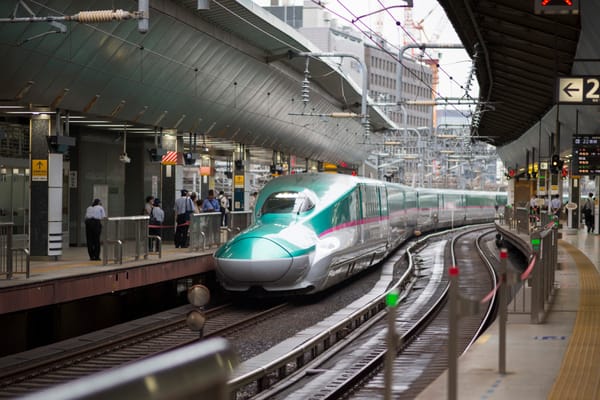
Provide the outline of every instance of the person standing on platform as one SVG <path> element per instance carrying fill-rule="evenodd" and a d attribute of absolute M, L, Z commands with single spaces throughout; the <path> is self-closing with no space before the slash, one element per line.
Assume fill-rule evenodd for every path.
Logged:
<path fill-rule="evenodd" d="M 149 234 L 156 236 L 161 236 L 161 226 L 164 220 L 164 212 L 160 206 L 160 199 L 156 198 L 153 202 L 153 206 L 150 214 L 150 218 L 149 225 L 152 225 L 149 229 Z M 148 240 L 150 241 L 149 251 L 158 251 L 158 240 L 152 238 Z"/>
<path fill-rule="evenodd" d="M 205 212 L 220 212 L 220 207 L 219 202 L 214 196 L 214 191 L 215 190 L 211 189 L 208 191 L 208 195 L 206 199 L 204 199 L 202 206 L 202 211 Z"/>
<path fill-rule="evenodd" d="M 220 191 L 218 199 L 219 199 L 219 203 L 221 214 L 221 226 L 228 226 L 229 203 L 229 199 L 227 197 L 224 193 L 224 191 Z"/>
<path fill-rule="evenodd" d="M 584 221 L 587 228 L 588 233 L 592 232 L 594 228 L 594 216 L 593 214 L 594 208 L 593 193 L 589 193 L 588 197 L 582 209 L 582 212 L 584 216 Z"/>
<path fill-rule="evenodd" d="M 154 201 L 154 196 L 150 195 L 146 197 L 146 201 L 143 212 L 143 215 L 148 215 L 148 217 L 151 213 Z"/>
<path fill-rule="evenodd" d="M 200 212 L 200 208 L 198 207 L 197 200 L 197 194 L 194 192 L 193 191 L 190 195 L 190 199 L 192 200 L 193 212 L 194 214 L 198 214 Z"/>
<path fill-rule="evenodd" d="M 255 191 L 253 192 L 252 192 L 249 199 L 249 203 L 248 208 L 250 211 L 254 211 L 254 208 L 255 206 L 258 193 Z"/>
<path fill-rule="evenodd" d="M 552 214 L 556 216 L 558 218 L 560 218 L 562 205 L 559 195 L 554 195 L 552 198 L 550 203 L 551 209 Z"/>
<path fill-rule="evenodd" d="M 190 215 L 193 210 L 192 200 L 188 196 L 188 191 L 182 188 L 181 193 L 181 197 L 175 200 L 175 204 L 176 222 L 177 223 L 174 240 L 176 248 L 183 248 L 187 247 L 187 238 L 189 226 Z"/>
<path fill-rule="evenodd" d="M 91 260 L 100 260 L 100 241 L 102 225 L 100 221 L 106 217 L 105 211 L 100 200 L 101 199 L 94 199 L 93 203 L 87 208 L 85 216 L 86 238 L 88 253 Z"/>

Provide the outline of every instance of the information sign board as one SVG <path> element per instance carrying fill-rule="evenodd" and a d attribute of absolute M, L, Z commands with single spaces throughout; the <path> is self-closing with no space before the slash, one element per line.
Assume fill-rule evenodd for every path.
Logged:
<path fill-rule="evenodd" d="M 556 103 L 563 104 L 600 104 L 600 77 L 596 76 L 572 76 L 570 77 L 563 77 L 557 78 L 556 90 Z"/>
<path fill-rule="evenodd" d="M 600 135 L 573 135 L 573 175 L 600 175 Z"/>

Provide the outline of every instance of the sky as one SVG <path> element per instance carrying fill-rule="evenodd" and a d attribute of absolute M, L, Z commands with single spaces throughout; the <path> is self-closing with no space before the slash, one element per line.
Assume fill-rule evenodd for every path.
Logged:
<path fill-rule="evenodd" d="M 368 17 L 360 18 L 369 27 L 375 29 L 379 22 L 381 26 L 384 38 L 390 43 L 401 46 L 406 35 L 396 24 L 396 19 L 405 26 L 405 13 L 406 7 L 393 7 L 407 4 L 405 0 L 325 0 L 326 7 L 342 17 L 350 21 L 360 16 L 380 10 L 384 7 L 388 7 L 389 11 L 382 11 Z M 436 0 L 413 0 L 412 19 L 417 25 L 420 21 L 423 30 L 409 29 L 410 33 L 418 43 L 461 44 L 451 24 L 446 17 L 443 9 Z M 465 87 L 471 66 L 471 61 L 466 51 L 459 49 L 431 49 L 427 51 L 431 58 L 440 58 L 440 82 L 438 91 L 442 97 L 463 97 L 465 90 L 459 86 Z M 304 0 L 279 0 L 280 4 L 295 5 L 302 5 Z M 469 94 L 475 99 L 478 95 L 478 89 L 475 79 Z M 261 6 L 270 5 L 270 0 L 252 0 Z M 351 23 L 338 18 L 338 22 L 343 25 L 350 25 Z M 363 30 L 367 29 L 364 25 L 357 22 L 356 26 Z M 412 43 L 410 38 L 408 43 Z"/>

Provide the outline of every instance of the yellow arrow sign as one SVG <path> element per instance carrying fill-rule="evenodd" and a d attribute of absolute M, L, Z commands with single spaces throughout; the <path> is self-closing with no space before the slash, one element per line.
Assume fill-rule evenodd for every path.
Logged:
<path fill-rule="evenodd" d="M 32 162 L 31 172 L 32 180 L 37 181 L 43 181 L 47 180 L 48 174 L 48 160 L 44 159 L 33 159 Z"/>

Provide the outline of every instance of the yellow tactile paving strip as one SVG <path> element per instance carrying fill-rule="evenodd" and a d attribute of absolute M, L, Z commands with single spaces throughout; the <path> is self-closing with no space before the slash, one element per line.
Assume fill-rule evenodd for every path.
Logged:
<path fill-rule="evenodd" d="M 578 268 L 580 289 L 578 310 L 573 331 L 557 378 L 548 397 L 550 399 L 562 400 L 567 399 L 600 399 L 600 275 L 591 260 L 577 248 L 564 241 L 560 241 L 560 245 L 568 252 L 575 262 Z"/>

